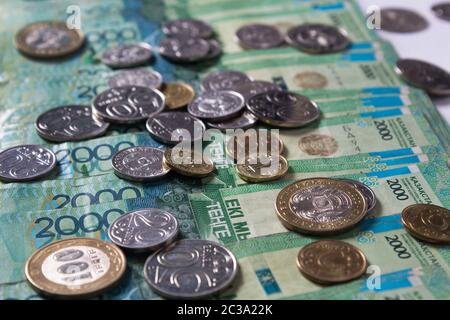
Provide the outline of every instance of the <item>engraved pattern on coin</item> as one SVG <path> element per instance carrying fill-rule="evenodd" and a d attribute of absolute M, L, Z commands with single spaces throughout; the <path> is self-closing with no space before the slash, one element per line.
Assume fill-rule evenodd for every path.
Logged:
<path fill-rule="evenodd" d="M 297 86 L 301 88 L 310 89 L 319 89 L 324 88 L 327 86 L 328 82 L 327 78 L 323 75 L 317 72 L 313 71 L 305 71 L 296 74 L 293 80 L 296 85 Z"/>
<path fill-rule="evenodd" d="M 161 86 L 162 82 L 162 78 L 161 74 L 153 70 L 149 70 L 144 68 L 139 68 L 135 69 L 122 71 L 118 73 L 111 77 L 108 81 L 108 85 L 110 88 L 126 86 L 136 86 L 147 87 L 153 89 L 157 89 Z"/>
<path fill-rule="evenodd" d="M 222 130 L 231 129 L 245 129 L 251 127 L 257 122 L 257 118 L 251 113 L 247 111 L 244 111 L 241 115 L 235 118 L 221 122 L 213 123 L 214 122 L 209 122 L 206 124 L 210 127 Z"/>
<path fill-rule="evenodd" d="M 131 44 L 125 44 L 114 47 L 107 50 L 103 54 L 101 58 L 102 62 L 107 65 L 113 68 L 120 68 L 131 67 L 141 65 L 147 63 L 151 59 L 152 55 L 152 50 L 151 46 L 146 43 L 135 43 Z"/>
<path fill-rule="evenodd" d="M 152 251 L 169 244 L 174 240 L 177 235 L 179 226 L 176 218 L 168 212 L 160 209 L 152 208 L 147 208 L 130 212 L 121 216 L 112 223 L 108 230 L 108 235 L 112 242 L 121 247 L 135 251 Z"/>
<path fill-rule="evenodd" d="M 242 83 L 249 82 L 252 80 L 244 73 L 239 71 L 229 70 L 222 71 L 218 71 L 210 73 L 201 81 L 201 89 L 204 91 L 232 90 L 232 88 Z"/>
<path fill-rule="evenodd" d="M 287 37 L 287 41 L 292 45 L 306 52 L 313 53 L 331 53 L 341 51 L 347 48 L 350 44 L 350 42 L 345 31 L 331 25 L 317 24 L 302 24 L 304 25 L 297 26 L 288 30 Z"/>
<path fill-rule="evenodd" d="M 262 182 L 272 181 L 280 178 L 285 175 L 288 170 L 289 166 L 287 160 L 283 156 L 279 155 L 259 156 L 252 153 L 244 164 L 236 164 L 236 170 L 238 174 L 244 181 L 257 183 Z"/>
<path fill-rule="evenodd" d="M 95 119 L 92 114 L 92 109 L 90 106 L 76 105 L 69 105 L 52 109 L 41 114 L 36 120 L 35 124 L 38 134 L 43 138 L 47 140 L 56 142 L 77 141 L 88 139 L 100 136 L 104 134 L 108 128 L 110 124 Z"/>
<path fill-rule="evenodd" d="M 209 41 L 199 38 L 172 38 L 170 39 L 163 39 L 160 43 L 159 51 L 161 55 L 170 60 L 174 62 L 194 62 L 206 58 L 210 52 L 210 46 Z"/>
<path fill-rule="evenodd" d="M 274 27 L 269 25 L 261 24 L 249 24 L 251 25 L 246 25 L 240 28 L 236 31 L 236 37 L 239 43 L 243 48 L 248 49 L 261 49 L 272 48 L 280 46 L 284 41 L 282 34 Z"/>
<path fill-rule="evenodd" d="M 159 149 L 148 147 L 131 147 L 122 150 L 117 153 L 114 156 L 112 160 L 112 165 L 115 173 L 122 178 L 135 181 L 148 181 L 160 179 L 166 175 L 171 170 L 163 164 L 164 152 Z"/>
<path fill-rule="evenodd" d="M 159 90 L 136 86 L 125 86 L 108 89 L 97 95 L 93 102 L 93 109 L 95 116 L 105 121 L 119 123 L 135 123 L 145 120 L 149 117 L 153 116 L 162 111 L 164 107 L 164 97 Z"/>
<path fill-rule="evenodd" d="M 227 288 L 232 282 L 236 275 L 238 267 L 236 259 L 231 251 L 217 243 L 211 241 L 201 240 L 180 240 L 157 252 L 148 258 L 144 266 L 144 275 L 147 282 L 154 291 L 165 297 L 172 298 L 198 298 L 207 297 L 218 293 Z"/>
<path fill-rule="evenodd" d="M 273 83 L 267 81 L 263 81 L 255 80 L 257 81 L 246 82 L 242 82 L 235 85 L 230 88 L 231 91 L 234 91 L 240 93 L 244 98 L 246 102 L 252 97 L 255 95 L 262 93 L 281 89 L 278 86 Z"/>
<path fill-rule="evenodd" d="M 309 155 L 317 156 L 329 156 L 335 154 L 338 150 L 338 142 L 332 137 L 327 135 L 317 134 L 311 134 L 304 136 L 300 137 L 299 142 L 299 147 L 301 150 Z"/>
<path fill-rule="evenodd" d="M 381 29 L 385 31 L 401 33 L 406 33 L 422 31 L 428 27 L 428 23 L 426 19 L 416 12 L 414 11 L 401 8 L 385 8 L 380 10 L 380 15 Z"/>
<path fill-rule="evenodd" d="M 229 119 L 239 114 L 244 107 L 244 98 L 239 93 L 231 91 L 207 91 L 195 98 L 188 106 L 188 112 L 193 116 L 202 119 L 208 120 L 211 122 L 217 122 Z"/>
<path fill-rule="evenodd" d="M 214 171 L 214 165 L 210 158 L 204 155 L 200 152 L 197 152 L 188 145 L 182 146 L 177 146 L 172 149 L 170 148 L 166 149 L 164 153 L 164 163 L 170 168 L 174 171 L 182 175 L 199 178 L 208 176 L 210 174 Z"/>
<path fill-rule="evenodd" d="M 193 19 L 180 19 L 168 21 L 164 24 L 162 29 L 164 34 L 170 37 L 191 38 L 210 38 L 213 34 L 213 29 L 206 23 L 202 21 Z"/>
<path fill-rule="evenodd" d="M 11 182 L 15 181 L 17 182 L 35 180 L 48 174 L 56 167 L 56 155 L 50 150 L 38 145 L 21 145 L 19 146 L 12 147 L 0 152 L 0 180 Z"/>
<path fill-rule="evenodd" d="M 368 206 L 367 212 L 368 210 L 368 212 L 372 210 L 376 205 L 377 202 L 375 193 L 372 189 L 363 183 L 356 180 L 348 179 L 338 179 L 349 183 L 359 190 L 363 195 L 366 199 Z"/>

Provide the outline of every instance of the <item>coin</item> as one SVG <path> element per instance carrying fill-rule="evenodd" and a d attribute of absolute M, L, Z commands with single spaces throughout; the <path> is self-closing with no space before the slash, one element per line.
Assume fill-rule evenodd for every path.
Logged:
<path fill-rule="evenodd" d="M 213 30 L 210 25 L 209 25 L 203 21 L 192 19 L 179 19 L 175 20 L 172 20 L 165 23 L 162 28 L 164 34 L 170 37 L 191 38 L 210 38 L 213 34 Z"/>
<path fill-rule="evenodd" d="M 95 116 L 104 121 L 115 123 L 135 123 L 146 120 L 147 118 L 155 115 L 163 110 L 164 106 L 164 96 L 159 90 L 136 86 L 124 86 L 105 90 L 95 97 L 93 104 L 93 111 Z"/>
<path fill-rule="evenodd" d="M 65 22 L 57 21 L 46 21 L 44 22 L 38 22 L 27 25 L 16 34 L 14 40 L 16 48 L 24 54 L 36 58 L 55 58 L 65 56 L 78 50 L 84 44 L 84 34 L 78 29 L 69 29 Z"/>
<path fill-rule="evenodd" d="M 450 210 L 436 205 L 426 204 L 415 204 L 407 207 L 402 211 L 401 220 L 406 229 L 414 236 L 422 240 L 433 243 L 450 244 Z"/>
<path fill-rule="evenodd" d="M 299 127 L 304 126 L 318 119 L 320 115 L 320 110 L 316 103 L 306 97 L 291 92 L 275 90 L 256 95 L 250 98 L 247 103 L 248 110 L 254 114 L 259 120 L 268 124 L 280 127 Z"/>
<path fill-rule="evenodd" d="M 247 82 L 242 82 L 235 85 L 230 88 L 230 90 L 240 93 L 244 98 L 246 102 L 253 96 L 262 93 L 275 90 L 281 90 L 278 86 L 273 83 L 266 81 L 257 80 L 253 81 Z"/>
<path fill-rule="evenodd" d="M 56 166 L 56 155 L 50 150 L 38 145 L 21 145 L 9 148 L 0 152 L 0 180 L 7 182 L 19 182 L 35 180 L 49 174 Z"/>
<path fill-rule="evenodd" d="M 221 90 L 222 91 L 207 91 L 196 97 L 188 106 L 188 111 L 192 116 L 212 122 L 218 122 L 232 118 L 238 115 L 244 109 L 244 98 L 238 92 Z"/>
<path fill-rule="evenodd" d="M 103 135 L 109 127 L 109 124 L 95 119 L 92 114 L 92 109 L 90 106 L 78 105 L 68 105 L 52 109 L 43 113 L 36 119 L 35 126 L 38 134 L 43 138 L 47 140 L 56 142 L 77 141 L 94 138 Z"/>
<path fill-rule="evenodd" d="M 400 8 L 383 8 L 380 12 L 381 29 L 385 31 L 401 33 L 406 33 L 422 31 L 428 27 L 428 23 L 426 19 L 422 16 L 416 12 L 411 10 Z"/>
<path fill-rule="evenodd" d="M 327 285 L 329 284 L 347 282 L 360 277 L 365 273 L 368 266 L 367 260 L 362 251 L 352 245 L 342 241 L 336 240 L 322 240 L 308 244 L 299 251 L 297 258 L 297 266 L 304 276 L 310 280 L 318 283 Z"/>
<path fill-rule="evenodd" d="M 179 228 L 177 219 L 170 212 L 155 208 L 146 208 L 129 212 L 121 216 L 112 223 L 108 230 L 108 236 L 112 242 L 121 247 L 135 252 L 152 251 L 156 250 L 173 242 L 178 234 Z"/>
<path fill-rule="evenodd" d="M 156 71 L 143 68 L 134 69 L 122 71 L 116 74 L 108 80 L 108 84 L 110 88 L 125 86 L 137 86 L 146 87 L 152 89 L 157 89 L 161 86 L 162 82 L 162 77 L 160 73 Z"/>
<path fill-rule="evenodd" d="M 239 71 L 229 70 L 223 71 L 218 71 L 210 73 L 201 81 L 201 89 L 204 91 L 211 91 L 228 90 L 235 86 L 245 82 L 249 82 L 252 80 L 244 73 Z"/>
<path fill-rule="evenodd" d="M 216 58 L 222 54 L 222 49 L 220 44 L 217 40 L 213 39 L 208 39 L 209 46 L 210 46 L 208 54 L 202 59 L 207 60 L 215 59 Z"/>
<path fill-rule="evenodd" d="M 252 154 L 263 155 L 281 154 L 284 148 L 284 144 L 278 135 L 268 130 L 259 130 L 249 129 L 242 133 L 238 133 L 234 135 L 227 141 L 226 152 L 230 158 L 241 163 L 245 163 L 246 159 Z"/>
<path fill-rule="evenodd" d="M 130 147 L 117 152 L 112 159 L 112 166 L 116 175 L 124 179 L 134 181 L 151 181 L 161 179 L 169 173 L 170 169 L 163 163 L 164 153 L 162 150 L 150 147 Z"/>
<path fill-rule="evenodd" d="M 172 148 L 174 149 L 169 148 L 165 150 L 164 155 L 164 163 L 170 168 L 174 171 L 182 175 L 193 177 L 206 177 L 214 171 L 214 165 L 212 161 L 207 157 L 198 151 L 197 153 L 194 149 L 179 147 Z"/>
<path fill-rule="evenodd" d="M 374 192 L 371 188 L 364 184 L 356 180 L 348 179 L 339 179 L 339 180 L 350 183 L 353 186 L 359 191 L 361 192 L 366 199 L 367 205 L 368 203 L 368 208 L 367 210 L 368 212 L 372 210 L 376 205 L 377 202 L 376 197 Z"/>
<path fill-rule="evenodd" d="M 367 212 L 367 203 L 363 194 L 354 187 L 346 182 L 332 179 L 322 178 L 312 178 L 298 181 L 287 186 L 279 192 L 276 201 L 276 210 L 281 221 L 288 229 L 302 233 L 317 235 L 325 235 L 342 233 L 353 227 L 364 218 Z"/>
<path fill-rule="evenodd" d="M 180 138 L 184 142 L 192 142 L 201 139 L 206 128 L 202 121 L 193 117 L 186 112 L 164 112 L 148 119 L 146 123 L 146 128 L 154 139 L 165 144 L 174 145 L 180 142 Z M 174 140 L 171 140 L 173 136 Z"/>
<path fill-rule="evenodd" d="M 236 32 L 236 37 L 239 44 L 245 49 L 262 49 L 273 48 L 278 47 L 283 44 L 284 40 L 283 36 L 278 30 L 278 29 L 272 26 L 263 24 L 251 24 L 240 27 Z"/>
<path fill-rule="evenodd" d="M 242 114 L 234 118 L 220 122 L 215 123 L 213 122 L 207 122 L 207 125 L 210 127 L 222 130 L 231 129 L 246 129 L 253 126 L 257 121 L 257 118 L 251 113 L 245 110 Z"/>
<path fill-rule="evenodd" d="M 266 157 L 262 157 L 254 154 L 249 156 L 249 157 L 244 164 L 236 164 L 236 170 L 238 174 L 244 181 L 257 183 L 262 182 L 272 181 L 280 178 L 285 175 L 288 170 L 289 166 L 287 160 L 283 156 L 279 155 L 270 155 Z"/>
<path fill-rule="evenodd" d="M 106 50 L 101 57 L 101 62 L 113 68 L 121 68 L 132 67 L 148 63 L 152 56 L 152 49 L 150 45 L 142 42 L 142 43 L 123 44 Z"/>
<path fill-rule="evenodd" d="M 179 82 L 173 82 L 169 83 L 163 83 L 162 91 L 165 97 L 165 109 L 172 110 L 184 107 L 192 101 L 195 95 L 193 88 L 189 85 L 185 83 Z"/>
<path fill-rule="evenodd" d="M 73 238 L 54 242 L 36 251 L 27 261 L 25 267 L 25 273 L 28 281 L 35 290 L 45 295 L 62 298 L 85 298 L 97 295 L 107 290 L 117 284 L 125 272 L 126 266 L 126 258 L 120 249 L 113 244 L 93 238 Z"/>
<path fill-rule="evenodd" d="M 426 91 L 431 94 L 438 95 L 450 95 L 450 73 L 435 65 L 423 61 L 412 59 L 399 59 L 396 64 L 396 72 L 407 82 Z"/>
<path fill-rule="evenodd" d="M 296 47 L 305 52 L 318 54 L 325 53 L 332 53 L 344 50 L 350 45 L 350 41 L 347 36 L 347 33 L 343 30 L 331 25 L 317 24 L 303 24 L 289 29 L 287 33 L 287 40 L 289 44 Z"/>
<path fill-rule="evenodd" d="M 200 38 L 171 38 L 162 40 L 160 44 L 159 51 L 162 56 L 174 62 L 194 62 L 198 61 L 207 57 L 210 52 L 210 45 L 208 41 Z"/>
<path fill-rule="evenodd" d="M 230 286 L 232 282 L 236 277 L 238 266 L 236 259 L 233 253 L 225 247 L 215 242 L 204 240 L 189 240 L 185 239 L 173 243 L 150 256 L 146 261 L 144 267 L 144 276 L 147 282 L 152 289 L 159 294 L 167 298 L 184 299 L 195 299 L 202 298 L 217 294 Z"/>
<path fill-rule="evenodd" d="M 450 2 L 447 2 L 443 3 L 439 3 L 433 6 L 432 5 L 432 10 L 437 17 L 444 20 L 449 21 L 450 21 Z"/>

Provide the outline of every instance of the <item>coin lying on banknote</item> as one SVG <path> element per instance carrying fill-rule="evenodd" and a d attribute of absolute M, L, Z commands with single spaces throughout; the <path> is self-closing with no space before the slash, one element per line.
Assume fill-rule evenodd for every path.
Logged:
<path fill-rule="evenodd" d="M 238 44 L 245 49 L 265 49 L 278 47 L 283 44 L 284 38 L 282 34 L 278 30 L 278 29 L 272 26 L 264 24 L 250 24 L 240 27 L 235 33 Z"/>
<path fill-rule="evenodd" d="M 66 22 L 58 21 L 47 21 L 45 22 L 38 22 L 27 25 L 20 30 L 15 36 L 14 40 L 16 48 L 25 55 L 36 58 L 55 58 L 62 57 L 75 52 L 84 44 L 84 34 L 78 29 L 69 29 L 66 24 Z"/>
<path fill-rule="evenodd" d="M 195 95 L 195 91 L 189 84 L 181 82 L 171 82 L 163 84 L 161 90 L 165 97 L 165 106 L 166 110 L 171 110 L 178 109 L 184 107 L 190 103 L 193 99 Z"/>
<path fill-rule="evenodd" d="M 170 37 L 193 38 L 210 38 L 213 34 L 213 30 L 211 26 L 205 22 L 200 20 L 192 19 L 178 19 L 174 20 L 171 20 L 163 24 L 162 30 L 165 35 Z"/>
<path fill-rule="evenodd" d="M 221 90 L 217 91 L 206 91 L 196 97 L 188 106 L 188 112 L 193 116 L 200 119 L 211 122 L 219 122 L 233 118 L 240 114 L 243 110 L 245 106 L 243 96 L 236 92 L 227 90 Z"/>
<path fill-rule="evenodd" d="M 137 66 L 145 64 L 149 62 L 152 57 L 152 49 L 150 45 L 146 43 L 142 42 L 140 43 L 122 44 L 111 48 L 106 50 L 101 57 L 102 63 L 103 63 L 113 68 L 124 68 Z"/>
<path fill-rule="evenodd" d="M 147 87 L 153 89 L 157 89 L 161 86 L 162 82 L 162 77 L 160 73 L 156 71 L 143 68 L 137 68 L 135 69 L 125 70 L 118 73 L 111 77 L 108 81 L 108 86 L 111 88 L 125 86 L 136 86 Z"/>
<path fill-rule="evenodd" d="M 259 156 L 254 154 L 249 156 L 243 164 L 238 163 L 236 166 L 236 170 L 239 176 L 245 181 L 253 183 L 258 183 L 276 180 L 280 178 L 285 175 L 288 170 L 289 166 L 287 160 L 283 156 L 279 155 Z"/>
<path fill-rule="evenodd" d="M 234 135 L 227 141 L 226 150 L 227 155 L 232 159 L 239 162 L 244 163 L 247 158 L 252 154 L 263 155 L 282 154 L 284 149 L 284 144 L 278 134 L 276 134 L 270 130 L 261 130 L 249 129 L 241 133 L 237 133 Z"/>
<path fill-rule="evenodd" d="M 179 62 L 183 63 L 196 62 L 207 59 L 210 52 L 210 45 L 209 41 L 201 38 L 168 38 L 170 39 L 165 39 L 160 42 L 159 51 L 162 56 L 173 62 Z"/>
<path fill-rule="evenodd" d="M 222 130 L 233 129 L 246 129 L 255 125 L 258 119 L 251 113 L 248 111 L 243 111 L 239 116 L 226 120 L 219 122 L 208 122 L 206 123 L 209 127 L 218 129 Z"/>
<path fill-rule="evenodd" d="M 167 148 L 164 153 L 164 163 L 170 168 L 174 171 L 182 175 L 193 177 L 206 177 L 214 171 L 214 165 L 212 161 L 207 157 L 200 152 L 196 152 L 194 149 L 190 149 L 187 145 L 187 148 L 181 148 L 176 147 L 172 149 L 171 148 Z"/>
<path fill-rule="evenodd" d="M 202 91 L 210 91 L 227 90 L 231 90 L 232 87 L 242 85 L 240 84 L 252 81 L 252 79 L 244 73 L 239 71 L 233 70 L 224 70 L 212 72 L 202 79 L 201 83 L 201 87 Z"/>
<path fill-rule="evenodd" d="M 376 196 L 374 192 L 371 188 L 359 181 L 351 179 L 344 179 L 342 178 L 338 180 L 340 180 L 349 183 L 362 193 L 363 195 L 366 199 L 368 206 L 367 210 L 368 212 L 372 210 L 373 210 L 377 203 Z"/>
<path fill-rule="evenodd" d="M 86 298 L 95 296 L 111 288 L 118 283 L 125 271 L 126 267 L 126 258 L 120 249 L 113 244 L 100 240 L 92 238 L 73 238 L 54 242 L 36 251 L 27 261 L 25 267 L 25 272 L 27 279 L 33 288 L 40 293 L 48 296 L 60 298 Z"/>
<path fill-rule="evenodd" d="M 229 88 L 231 90 L 240 93 L 244 98 L 246 102 L 253 96 L 262 93 L 271 91 L 280 90 L 278 86 L 271 82 L 258 80 L 250 81 L 245 80 L 241 82 L 238 82 L 234 85 Z"/>
<path fill-rule="evenodd" d="M 450 21 L 450 2 L 445 2 L 443 3 L 438 3 L 432 6 L 432 10 L 437 17 L 441 19 L 446 21 Z"/>
<path fill-rule="evenodd" d="M 425 18 L 418 13 L 414 11 L 408 9 L 402 8 L 383 8 L 380 12 L 381 29 L 385 31 L 400 33 L 408 33 L 421 31 L 427 28 L 429 24 Z"/>

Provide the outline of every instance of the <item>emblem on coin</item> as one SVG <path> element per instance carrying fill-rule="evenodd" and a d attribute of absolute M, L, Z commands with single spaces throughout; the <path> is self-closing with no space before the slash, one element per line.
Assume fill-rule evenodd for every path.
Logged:
<path fill-rule="evenodd" d="M 250 82 L 252 80 L 244 73 L 239 71 L 229 70 L 223 71 L 218 71 L 210 73 L 201 81 L 201 90 L 206 91 L 231 90 L 231 88 L 239 85 L 246 82 Z"/>
<path fill-rule="evenodd" d="M 110 88 L 126 86 L 137 86 L 146 87 L 152 89 L 157 89 L 161 86 L 162 82 L 162 78 L 161 74 L 153 70 L 142 68 L 133 69 L 122 71 L 116 74 L 109 79 L 108 84 Z"/>
<path fill-rule="evenodd" d="M 381 29 L 385 31 L 401 33 L 405 33 L 422 31 L 428 27 L 428 23 L 426 19 L 416 12 L 415 11 L 399 8 L 385 8 L 380 11 L 380 15 Z"/>
<path fill-rule="evenodd" d="M 164 24 L 162 29 L 164 34 L 170 37 L 187 38 L 210 38 L 213 34 L 213 29 L 206 23 L 202 21 L 193 19 L 180 19 L 168 21 Z"/>
<path fill-rule="evenodd" d="M 313 53 L 332 53 L 344 50 L 350 45 L 350 42 L 345 31 L 331 25 L 317 24 L 303 24 L 289 29 L 287 33 L 287 41 L 292 45 L 306 52 Z"/>
<path fill-rule="evenodd" d="M 172 110 L 176 109 L 181 108 L 189 104 L 193 99 L 195 95 L 193 88 L 189 85 L 185 83 L 177 82 L 173 82 L 169 83 L 163 83 L 162 91 L 165 97 L 165 108 L 168 110 Z"/>
<path fill-rule="evenodd" d="M 293 80 L 296 85 L 301 88 L 310 89 L 319 89 L 324 88 L 327 86 L 328 82 L 327 78 L 323 75 L 317 72 L 313 71 L 304 71 L 306 72 L 301 72 L 296 74 Z"/>
<path fill-rule="evenodd" d="M 327 135 L 317 134 L 310 134 L 305 136 L 300 137 L 299 142 L 299 147 L 301 150 L 309 155 L 316 156 L 329 156 L 335 154 L 338 150 L 338 144 L 336 140 L 332 137 Z"/>
<path fill-rule="evenodd" d="M 249 24 L 251 25 L 246 25 L 240 28 L 236 31 L 236 37 L 239 44 L 245 49 L 264 49 L 277 47 L 284 43 L 284 39 L 281 33 L 274 27 L 269 25 L 261 24 Z"/>
<path fill-rule="evenodd" d="M 244 107 L 244 98 L 239 93 L 231 91 L 207 91 L 196 97 L 188 106 L 188 111 L 192 116 L 212 122 L 218 122 L 232 118 L 238 115 Z"/>
<path fill-rule="evenodd" d="M 151 46 L 146 43 L 133 43 L 131 44 L 125 44 L 114 47 L 107 50 L 103 54 L 101 59 L 103 63 L 113 68 L 123 68 L 136 66 L 148 63 L 152 56 L 152 50 Z"/>

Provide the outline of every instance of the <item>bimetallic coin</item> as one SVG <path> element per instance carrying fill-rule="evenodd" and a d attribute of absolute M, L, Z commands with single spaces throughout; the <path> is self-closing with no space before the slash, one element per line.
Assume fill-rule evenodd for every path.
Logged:
<path fill-rule="evenodd" d="M 45 22 L 38 22 L 27 25 L 16 34 L 14 39 L 16 48 L 24 54 L 36 58 L 52 58 L 61 57 L 72 53 L 78 50 L 84 43 L 84 34 L 78 29 L 69 29 L 65 22 L 55 21 L 49 21 Z"/>
<path fill-rule="evenodd" d="M 189 38 L 210 38 L 213 34 L 213 29 L 206 23 L 202 21 L 193 19 L 179 19 L 177 20 L 172 20 L 165 23 L 162 28 L 164 34 L 170 37 Z"/>
<path fill-rule="evenodd" d="M 169 148 L 165 150 L 164 155 L 164 163 L 170 168 L 174 171 L 182 175 L 193 177 L 206 177 L 214 171 L 214 165 L 212 161 L 207 157 L 200 152 L 197 152 L 193 149 L 188 146 L 183 147 L 175 147 L 172 149 Z"/>
<path fill-rule="evenodd" d="M 281 221 L 288 229 L 301 233 L 317 235 L 326 235 L 342 233 L 349 230 L 364 218 L 367 212 L 367 203 L 363 194 L 354 187 L 346 182 L 332 179 L 322 178 L 312 178 L 298 181 L 289 185 L 280 191 L 276 200 L 276 210 Z"/>
<path fill-rule="evenodd" d="M 443 3 L 439 3 L 433 6 L 432 9 L 432 10 L 437 17 L 444 20 L 449 21 L 450 21 L 450 2 L 447 2 Z"/>
<path fill-rule="evenodd" d="M 348 179 L 338 179 L 340 180 L 349 183 L 360 191 L 366 199 L 368 206 L 367 212 L 368 210 L 368 212 L 372 210 L 376 205 L 377 202 L 376 197 L 374 192 L 371 188 L 360 182 L 356 180 Z"/>
<path fill-rule="evenodd" d="M 385 31 L 401 33 L 406 33 L 422 31 L 428 27 L 428 23 L 426 19 L 415 11 L 399 8 L 385 8 L 380 11 L 380 15 L 381 29 Z"/>
<path fill-rule="evenodd" d="M 244 98 L 246 102 L 252 97 L 255 95 L 262 93 L 281 89 L 278 86 L 273 83 L 266 81 L 255 80 L 255 81 L 246 82 L 242 82 L 235 85 L 230 88 L 231 91 L 234 91 L 240 93 Z"/>
<path fill-rule="evenodd" d="M 125 44 L 114 47 L 109 49 L 104 52 L 101 58 L 102 62 L 103 63 L 113 68 L 121 68 L 132 67 L 148 63 L 152 56 L 152 49 L 150 45 L 146 43 L 135 43 L 131 44 Z"/>
<path fill-rule="evenodd" d="M 113 244 L 93 238 L 75 238 L 54 242 L 36 251 L 27 261 L 25 267 L 25 273 L 28 281 L 35 290 L 45 295 L 62 298 L 88 298 L 99 294 L 111 288 L 118 283 L 125 271 L 126 267 L 126 258 L 120 249 Z"/>
<path fill-rule="evenodd" d="M 212 122 L 218 122 L 232 118 L 240 114 L 244 107 L 244 98 L 239 93 L 231 91 L 224 91 L 207 91 L 196 97 L 188 106 L 188 111 L 192 116 Z"/>
<path fill-rule="evenodd" d="M 278 135 L 269 130 L 261 130 L 249 129 L 244 132 L 235 134 L 227 141 L 226 150 L 227 155 L 232 159 L 240 163 L 244 164 L 247 158 L 254 154 L 262 156 L 278 155 L 282 154 L 284 148 L 284 144 Z"/>
<path fill-rule="evenodd" d="M 152 251 L 156 250 L 173 242 L 178 234 L 179 228 L 177 219 L 170 212 L 155 208 L 146 208 L 133 211 L 121 216 L 112 223 L 108 230 L 108 236 L 112 242 L 121 247 L 135 252 Z"/>
<path fill-rule="evenodd" d="M 193 99 L 195 95 L 193 88 L 189 85 L 185 83 L 179 82 L 173 82 L 169 83 L 164 83 L 162 88 L 162 92 L 165 97 L 165 108 L 168 110 L 172 110 L 181 108 L 189 104 Z"/>
<path fill-rule="evenodd" d="M 66 106 L 58 107 L 42 113 L 36 120 L 35 125 L 37 132 L 41 137 L 49 141 L 57 142 L 74 141 L 89 139 L 103 135 L 109 127 L 108 123 L 100 121 L 94 118 L 92 114 L 92 109 L 90 106 L 76 105 L 68 105 Z"/>
<path fill-rule="evenodd" d="M 159 49 L 160 54 L 166 58 L 174 62 L 195 62 L 203 59 L 207 57 L 210 51 L 210 45 L 209 41 L 199 38 L 173 38 L 169 39 L 165 39 L 161 41 Z"/>
<path fill-rule="evenodd" d="M 337 240 L 320 240 L 307 245 L 300 250 L 297 257 L 297 265 L 299 269 L 305 277 L 314 282 L 327 285 L 330 284 L 346 282 L 359 278 L 365 273 L 368 266 L 367 259 L 361 250 L 345 242 Z"/>
<path fill-rule="evenodd" d="M 426 204 L 415 204 L 407 207 L 402 211 L 401 220 L 406 229 L 414 236 L 424 241 L 433 243 L 450 244 L 450 210 L 436 205 Z"/>
<path fill-rule="evenodd" d="M 280 127 L 299 127 L 304 126 L 318 119 L 320 115 L 320 110 L 316 103 L 306 97 L 291 92 L 275 90 L 259 94 L 252 97 L 248 100 L 247 105 L 248 110 L 254 114 L 259 120 L 268 124 Z"/>
<path fill-rule="evenodd" d="M 206 128 L 202 121 L 193 117 L 186 112 L 164 112 L 152 117 L 147 120 L 146 127 L 149 132 L 154 139 L 165 144 L 174 145 L 181 141 L 184 143 L 191 143 L 202 138 Z"/>
<path fill-rule="evenodd" d="M 223 71 L 218 71 L 210 73 L 201 81 L 201 89 L 204 91 L 212 91 L 227 90 L 231 90 L 231 88 L 243 83 L 252 81 L 252 79 L 248 77 L 245 73 L 239 71 L 229 70 Z"/>
<path fill-rule="evenodd" d="M 450 73 L 435 65 L 423 61 L 412 59 L 399 59 L 396 64 L 396 72 L 407 82 L 426 91 L 431 94 L 438 95 L 450 95 Z"/>
<path fill-rule="evenodd" d="M 116 175 L 124 179 L 134 181 L 151 181 L 161 179 L 169 173 L 170 169 L 163 163 L 164 151 L 155 148 L 147 147 L 130 147 L 117 152 L 112 159 L 112 166 Z"/>
<path fill-rule="evenodd" d="M 264 157 L 265 156 L 250 155 L 244 164 L 236 164 L 236 170 L 239 176 L 245 181 L 253 183 L 257 183 L 271 181 L 276 180 L 280 178 L 285 175 L 288 170 L 289 166 L 287 160 L 283 156 L 279 155 L 272 155 Z"/>
<path fill-rule="evenodd" d="M 207 125 L 210 127 L 222 130 L 233 129 L 246 129 L 253 126 L 257 121 L 257 118 L 251 113 L 245 110 L 242 114 L 235 118 L 234 118 L 220 122 L 215 123 L 211 122 L 207 122 Z"/>
<path fill-rule="evenodd" d="M 162 77 L 160 73 L 156 71 L 143 68 L 134 69 L 122 71 L 116 74 L 108 80 L 108 84 L 110 88 L 126 86 L 137 86 L 146 87 L 152 89 L 157 89 L 161 86 L 162 82 Z"/>
<path fill-rule="evenodd" d="M 305 52 L 318 54 L 325 53 L 332 53 L 344 50 L 350 45 L 350 42 L 345 31 L 331 25 L 317 24 L 303 24 L 289 29 L 287 35 L 287 40 L 291 45 L 296 47 Z"/>
<path fill-rule="evenodd" d="M 180 240 L 161 250 L 150 256 L 145 263 L 144 268 L 144 275 L 147 282 L 152 289 L 159 294 L 167 298 L 184 299 L 195 299 L 202 298 L 217 294 L 230 286 L 237 273 L 238 265 L 235 257 L 231 251 L 219 244 L 211 241 L 203 240 Z"/>
<path fill-rule="evenodd" d="M 147 118 L 155 115 L 163 110 L 164 106 L 164 96 L 159 90 L 136 86 L 125 86 L 108 89 L 97 95 L 93 102 L 93 112 L 96 117 L 104 121 L 116 123 L 135 123 L 146 120 Z"/>
<path fill-rule="evenodd" d="M 278 29 L 272 26 L 263 24 L 249 24 L 251 25 L 246 25 L 240 28 L 236 31 L 236 37 L 239 44 L 245 49 L 264 49 L 278 47 L 283 44 L 284 40 L 283 36 L 278 30 Z"/>
<path fill-rule="evenodd" d="M 56 166 L 56 155 L 50 150 L 38 145 L 21 145 L 9 148 L 0 152 L 0 180 L 7 182 L 20 182 L 34 180 L 42 177 L 50 173 Z"/>

